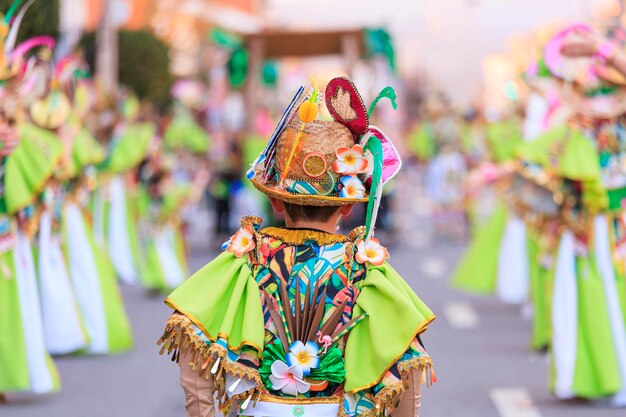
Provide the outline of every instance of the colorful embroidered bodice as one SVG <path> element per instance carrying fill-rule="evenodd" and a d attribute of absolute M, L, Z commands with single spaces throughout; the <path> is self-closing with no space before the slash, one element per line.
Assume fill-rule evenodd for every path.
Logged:
<path fill-rule="evenodd" d="M 196 324 L 187 323 L 191 329 L 193 344 L 202 343 L 209 352 L 227 352 L 216 363 L 209 359 L 199 366 L 218 379 L 215 384 L 223 397 L 237 399 L 246 406 L 250 399 L 285 398 L 325 398 L 343 404 L 342 415 L 362 415 L 382 411 L 380 407 L 388 407 L 403 390 L 403 379 L 411 368 L 422 366 L 430 368 L 430 360 L 417 338 L 373 386 L 349 394 L 344 391 L 345 376 L 344 351 L 349 332 L 368 314 L 354 315 L 353 308 L 359 295 L 359 282 L 366 277 L 366 265 L 357 261 L 357 243 L 362 236 L 363 228 L 355 229 L 349 237 L 312 230 L 271 228 L 258 231 L 258 225 L 244 223 L 244 229 L 248 226 L 256 228 L 250 240 L 236 241 L 245 248 L 235 254 L 246 259 L 258 288 L 262 308 L 265 336 L 261 357 L 248 343 L 234 349 L 223 336 L 212 341 Z M 236 234 L 224 247 L 233 250 L 235 239 L 239 239 Z M 186 320 L 181 315 L 173 320 Z"/>

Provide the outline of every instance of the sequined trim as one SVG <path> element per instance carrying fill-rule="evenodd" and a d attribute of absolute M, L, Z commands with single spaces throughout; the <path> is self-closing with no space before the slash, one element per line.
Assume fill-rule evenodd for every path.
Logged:
<path fill-rule="evenodd" d="M 260 231 L 260 235 L 276 238 L 290 245 L 299 245 L 310 240 L 315 241 L 318 245 L 323 246 L 331 244 L 349 242 L 350 238 L 346 236 L 342 235 L 307 229 L 286 229 L 274 227 L 269 227 Z"/>

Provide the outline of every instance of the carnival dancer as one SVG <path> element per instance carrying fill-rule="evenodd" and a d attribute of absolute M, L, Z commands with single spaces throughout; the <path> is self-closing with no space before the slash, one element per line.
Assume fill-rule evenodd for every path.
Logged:
<path fill-rule="evenodd" d="M 82 313 L 89 338 L 86 354 L 104 354 L 117 353 L 129 350 L 133 343 L 130 325 L 118 286 L 114 269 L 106 251 L 101 250 L 94 237 L 93 227 L 87 212 L 87 205 L 91 194 L 97 183 L 94 166 L 104 159 L 105 151 L 85 127 L 83 123 L 84 118 L 93 110 L 94 98 L 94 89 L 92 80 L 86 78 L 85 63 L 77 56 L 68 56 L 58 63 L 58 76 L 62 84 L 72 97 L 72 116 L 67 124 L 73 126 L 73 137 L 70 155 L 65 169 L 69 178 L 64 185 L 66 198 L 61 209 L 61 226 L 63 233 L 63 246 L 79 307 Z"/>
<path fill-rule="evenodd" d="M 185 181 L 174 181 L 171 172 L 173 161 L 165 157 L 158 150 L 159 155 L 146 160 L 140 167 L 139 174 L 139 209 L 140 229 L 142 240 L 142 247 L 145 254 L 145 275 L 142 279 L 145 288 L 150 290 L 165 291 L 170 291 L 180 285 L 187 278 L 188 271 L 181 226 L 182 220 L 180 213 L 190 197 L 191 191 L 191 185 Z"/>
<path fill-rule="evenodd" d="M 59 374 L 46 349 L 41 313 L 38 286 L 30 239 L 38 227 L 38 218 L 35 206 L 43 185 L 51 176 L 61 153 L 61 145 L 47 136 L 38 134 L 36 129 L 21 122 L 21 116 L 24 98 L 21 94 L 29 90 L 19 88 L 25 80 L 25 73 L 20 73 L 25 56 L 30 50 L 43 46 L 50 47 L 52 39 L 45 37 L 31 39 L 15 47 L 15 35 L 28 7 L 19 8 L 19 3 L 6 16 L 0 15 L 0 76 L 2 80 L 0 125 L 3 145 L 0 167 L 0 277 L 0 370 L 0 400 L 5 399 L 1 393 L 14 392 L 30 392 L 40 394 L 57 391 L 60 386 Z"/>
<path fill-rule="evenodd" d="M 61 223 L 64 201 L 66 197 L 64 184 L 71 176 L 68 170 L 70 160 L 73 137 L 77 132 L 73 123 L 68 123 L 71 110 L 71 105 L 66 95 L 58 87 L 56 80 L 47 95 L 31 103 L 30 110 L 31 118 L 38 128 L 32 127 L 33 134 L 49 136 L 49 140 L 58 142 L 62 147 L 61 158 L 53 176 L 47 182 L 43 190 L 40 208 L 39 230 L 35 240 L 36 244 L 35 250 L 37 262 L 37 269 L 45 335 L 48 351 L 54 355 L 68 354 L 85 348 L 88 343 L 88 336 L 74 292 L 65 259 L 61 249 Z M 44 61 L 39 64 L 48 67 L 52 64 Z M 53 80 L 43 80 L 49 83 Z"/>
<path fill-rule="evenodd" d="M 133 170 L 144 158 L 156 132 L 154 124 L 150 122 L 143 122 L 138 120 L 140 105 L 136 97 L 129 92 L 125 92 L 119 98 L 117 113 L 119 118 L 108 144 L 107 158 L 100 165 L 102 190 L 98 191 L 94 208 L 94 215 L 98 217 L 97 221 L 106 241 L 106 246 L 116 271 L 121 281 L 127 284 L 140 284 L 144 266 L 137 226 L 137 213 L 136 200 L 134 196 L 136 181 Z"/>
<path fill-rule="evenodd" d="M 511 224 L 511 216 L 504 203 L 498 200 L 490 216 L 473 230 L 471 241 L 453 276 L 453 286 L 476 294 L 491 295 L 498 293 L 503 301 L 516 302 L 525 302 L 526 292 L 523 287 L 520 296 L 519 285 L 513 295 L 505 293 L 509 281 L 506 271 L 507 262 L 514 262 L 518 267 L 517 275 L 525 276 L 526 257 L 520 246 L 525 244 L 525 232 L 519 218 Z M 469 195 L 476 194 L 483 188 L 490 188 L 498 178 L 506 174 L 506 165 L 514 156 L 514 150 L 521 141 L 520 127 L 507 116 L 501 120 L 490 123 L 486 129 L 487 158 L 482 164 L 474 168 L 468 178 Z M 510 230 L 507 235 L 507 225 Z M 508 236 L 512 239 L 504 239 Z"/>
<path fill-rule="evenodd" d="M 166 303 L 175 310 L 159 343 L 181 365 L 181 383 L 186 393 L 188 416 L 214 416 L 213 394 L 216 390 L 225 409 L 240 415 L 258 416 L 294 414 L 343 415 L 357 416 L 390 413 L 399 400 L 398 415 L 417 416 L 422 382 L 431 379 L 431 363 L 418 338 L 435 316 L 386 261 L 388 251 L 372 236 L 383 184 L 397 173 L 402 163 L 391 141 L 377 128 L 369 124 L 369 117 L 380 97 L 396 98 L 391 88 L 383 89 L 368 111 L 350 79 L 336 77 L 326 86 L 325 103 L 334 121 L 316 121 L 321 93 L 315 84 L 306 94 L 302 86 L 286 110 L 268 144 L 250 169 L 249 177 L 255 186 L 268 196 L 275 211 L 286 215 L 286 227 L 261 228 L 261 218 L 243 218 L 241 228 L 224 246 L 224 253 L 200 270 L 166 299 Z M 346 236 L 335 233 L 340 216 L 349 214 L 355 203 L 368 202 L 366 224 Z"/>
<path fill-rule="evenodd" d="M 570 115 L 566 123 L 550 130 L 532 142 L 521 146 L 519 152 L 525 163 L 521 168 L 530 182 L 553 194 L 552 199 L 539 199 L 532 195 L 526 196 L 529 202 L 551 202 L 552 208 L 542 205 L 545 213 L 552 211 L 562 223 L 554 249 L 554 262 L 549 286 L 552 373 L 551 387 L 556 396 L 562 400 L 576 397 L 595 398 L 611 396 L 616 406 L 626 406 L 626 327 L 624 323 L 624 306 L 620 296 L 625 285 L 618 239 L 623 229 L 619 222 L 622 215 L 621 190 L 626 181 L 622 166 L 624 136 L 621 119 L 626 110 L 623 104 L 624 83 L 606 77 L 597 69 L 595 60 L 572 63 L 561 52 L 563 45 L 584 33 L 593 33 L 587 25 L 575 25 L 564 30 L 551 39 L 544 49 L 543 59 L 552 77 L 558 82 L 560 100 Z"/>
<path fill-rule="evenodd" d="M 171 91 L 173 99 L 175 100 L 173 118 L 166 127 L 163 135 L 164 143 L 164 149 L 190 153 L 198 155 L 204 155 L 209 151 L 211 144 L 211 138 L 199 121 L 202 117 L 207 104 L 207 90 L 205 85 L 199 81 L 195 80 L 179 80 L 173 86 Z"/>

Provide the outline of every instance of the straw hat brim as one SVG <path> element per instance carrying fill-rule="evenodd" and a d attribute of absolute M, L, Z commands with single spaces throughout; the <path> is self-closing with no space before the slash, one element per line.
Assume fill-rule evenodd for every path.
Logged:
<path fill-rule="evenodd" d="M 280 190 L 273 186 L 268 186 L 257 181 L 255 177 L 251 181 L 254 186 L 261 192 L 269 196 L 288 203 L 300 205 L 315 206 L 340 206 L 344 205 L 368 202 L 367 196 L 361 199 L 353 198 L 347 198 L 330 196 L 295 194 L 290 193 L 284 190 Z"/>
<path fill-rule="evenodd" d="M 626 88 L 621 88 L 611 96 L 603 97 L 588 97 L 583 94 L 576 88 L 569 83 L 561 82 L 559 86 L 559 93 L 564 103 L 576 113 L 586 116 L 596 118 L 612 118 L 620 116 L 626 113 Z"/>

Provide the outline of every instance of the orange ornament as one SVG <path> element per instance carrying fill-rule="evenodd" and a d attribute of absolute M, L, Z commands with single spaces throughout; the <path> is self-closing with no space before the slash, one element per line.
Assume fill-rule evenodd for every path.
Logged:
<path fill-rule="evenodd" d="M 305 101 L 300 106 L 298 112 L 299 119 L 304 123 L 310 123 L 314 121 L 317 117 L 319 113 L 319 107 L 317 102 Z"/>

